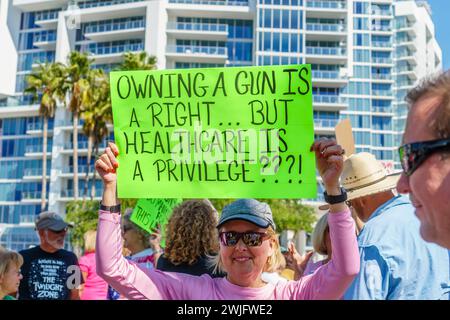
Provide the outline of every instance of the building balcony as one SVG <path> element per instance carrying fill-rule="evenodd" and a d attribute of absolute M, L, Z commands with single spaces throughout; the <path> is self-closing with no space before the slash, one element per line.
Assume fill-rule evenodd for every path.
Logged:
<path fill-rule="evenodd" d="M 56 29 L 57 27 L 58 20 L 59 10 L 52 10 L 50 11 L 42 11 L 36 12 L 35 17 L 35 24 L 39 26 L 44 29 Z M 54 1 L 54 3 L 63 1 L 59 0 L 58 1 Z M 36 9 L 35 5 L 32 10 L 36 10 Z"/>
<path fill-rule="evenodd" d="M 330 41 L 335 41 L 340 39 L 344 39 L 348 36 L 345 31 L 345 26 L 341 24 L 334 24 L 312 23 L 306 23 L 306 31 L 307 29 L 306 36 L 307 40 Z"/>
<path fill-rule="evenodd" d="M 192 39 L 194 38 L 198 40 L 227 40 L 228 34 L 228 25 L 224 24 L 193 23 L 175 22 L 168 22 L 166 33 L 173 36 L 177 39 Z"/>
<path fill-rule="evenodd" d="M 316 70 L 312 70 L 312 80 L 314 85 L 320 85 L 328 87 L 338 87 L 345 86 L 348 82 L 346 78 L 341 77 L 340 72 L 336 70 L 337 71 Z"/>
<path fill-rule="evenodd" d="M 335 128 L 335 127 L 339 121 L 339 119 L 314 119 L 314 130 L 316 134 L 334 134 Z"/>
<path fill-rule="evenodd" d="M 314 109 L 317 110 L 332 111 L 343 110 L 347 108 L 347 103 L 346 99 L 340 96 L 336 95 L 327 95 L 313 94 L 313 101 Z"/>
<path fill-rule="evenodd" d="M 42 195 L 42 191 L 23 191 L 21 195 L 21 202 L 32 203 L 39 203 L 41 200 Z"/>
<path fill-rule="evenodd" d="M 394 99 L 392 91 L 388 90 L 379 90 L 373 89 L 372 91 L 372 95 L 378 97 L 376 98 L 390 99 Z"/>
<path fill-rule="evenodd" d="M 129 43 L 119 44 L 107 46 L 98 46 L 80 45 L 79 51 L 83 52 L 87 52 L 91 54 L 97 64 L 120 63 L 123 59 L 123 54 L 127 52 L 139 52 L 144 50 L 144 42 L 138 42 L 136 43 Z"/>
<path fill-rule="evenodd" d="M 171 16 L 189 16 L 213 18 L 236 19 L 250 19 L 254 18 L 254 14 L 251 9 L 248 1 L 224 0 L 169 0 L 166 8 Z"/>
<path fill-rule="evenodd" d="M 372 57 L 371 60 L 372 63 L 375 64 L 379 64 L 392 65 L 393 61 L 391 58 L 379 57 Z"/>
<path fill-rule="evenodd" d="M 124 40 L 129 39 L 144 38 L 145 34 L 145 20 L 137 20 L 135 21 L 128 21 L 117 23 L 113 23 L 93 25 L 88 25 L 85 29 L 85 37 L 88 39 L 99 42 L 108 41 Z"/>
<path fill-rule="evenodd" d="M 38 144 L 36 145 L 29 145 L 25 147 L 25 157 L 34 158 L 42 158 L 43 154 L 43 146 L 42 144 Z M 47 156 L 48 158 L 51 157 L 52 145 L 48 145 L 47 150 Z"/>
<path fill-rule="evenodd" d="M 372 73 L 371 76 L 372 79 L 379 80 L 386 80 L 393 81 L 393 79 L 392 74 L 382 74 Z"/>
<path fill-rule="evenodd" d="M 226 0 L 169 0 L 169 3 L 187 4 L 200 5 L 210 5 L 229 6 L 248 6 L 250 2 L 246 1 Z"/>
<path fill-rule="evenodd" d="M 38 181 L 42 179 L 42 168 L 25 168 L 24 171 L 23 179 L 29 181 Z M 47 168 L 47 179 L 49 179 L 49 172 L 50 172 L 49 168 Z"/>
<path fill-rule="evenodd" d="M 60 196 L 59 201 L 68 202 L 68 201 L 72 201 L 74 198 L 74 192 L 73 188 L 68 190 L 62 190 Z M 102 196 L 103 190 L 100 188 L 96 188 L 94 198 L 99 201 Z M 78 197 L 79 198 L 83 198 L 85 190 L 84 191 L 84 186 L 83 186 L 79 188 Z M 89 188 L 86 196 L 89 198 L 91 194 L 91 188 Z"/>
<path fill-rule="evenodd" d="M 169 45 L 166 49 L 166 57 L 171 59 L 175 61 L 185 62 L 216 63 L 225 63 L 228 58 L 227 47 L 207 46 L 181 45 Z"/>
<path fill-rule="evenodd" d="M 347 60 L 346 52 L 345 48 L 335 47 L 306 47 L 306 63 L 313 63 L 330 62 L 330 59 L 337 63 L 345 63 Z"/>
<path fill-rule="evenodd" d="M 62 171 L 60 175 L 61 177 L 68 178 L 73 178 L 74 174 L 74 166 L 72 165 L 70 166 L 65 166 Z M 85 177 L 87 173 L 87 165 L 78 165 L 78 176 L 81 177 Z M 94 169 L 95 171 L 94 165 L 91 165 L 90 169 L 90 173 L 91 175 Z"/>
<path fill-rule="evenodd" d="M 387 48 L 391 49 L 393 48 L 393 44 L 391 42 L 385 41 L 372 41 L 372 47 L 381 48 Z"/>
<path fill-rule="evenodd" d="M 388 25 L 372 25 L 371 30 L 374 32 L 391 32 L 393 30 L 392 26 Z"/>
<path fill-rule="evenodd" d="M 347 14 L 347 10 L 346 1 L 333 1 L 307 0 L 306 3 L 307 10 L 306 11 L 306 17 L 323 18 L 335 18 L 339 17 L 344 18 Z"/>
<path fill-rule="evenodd" d="M 27 123 L 26 134 L 29 135 L 38 136 L 42 136 L 43 132 L 43 124 L 39 122 L 37 123 Z M 53 134 L 53 130 L 49 128 L 48 127 L 47 134 L 48 136 L 52 136 Z"/>
<path fill-rule="evenodd" d="M 39 32 L 41 33 L 36 33 L 33 37 L 33 45 L 42 49 L 49 50 L 54 50 L 56 47 L 56 33 L 54 32 Z"/>
<path fill-rule="evenodd" d="M 78 153 L 81 155 L 87 155 L 88 149 L 88 141 L 78 141 Z M 74 150 L 73 149 L 73 144 L 71 140 L 70 142 L 66 142 L 63 146 L 63 151 L 62 149 L 61 153 L 66 154 L 73 154 Z M 107 147 L 107 142 L 105 141 L 99 145 L 99 152 L 103 151 L 103 149 Z"/>
<path fill-rule="evenodd" d="M 372 6 L 372 15 L 380 16 L 385 17 L 387 18 L 392 16 L 393 15 L 391 11 L 389 10 L 385 10 L 377 8 Z"/>

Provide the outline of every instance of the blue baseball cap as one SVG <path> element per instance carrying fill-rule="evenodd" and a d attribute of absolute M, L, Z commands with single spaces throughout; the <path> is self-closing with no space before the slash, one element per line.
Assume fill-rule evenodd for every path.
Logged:
<path fill-rule="evenodd" d="M 276 229 L 272 214 L 270 207 L 267 203 L 261 202 L 254 199 L 239 199 L 228 205 L 223 208 L 217 228 L 219 228 L 225 223 L 232 220 L 242 220 L 247 221 L 256 225 L 262 228 L 268 228 L 270 225 L 274 230 Z"/>

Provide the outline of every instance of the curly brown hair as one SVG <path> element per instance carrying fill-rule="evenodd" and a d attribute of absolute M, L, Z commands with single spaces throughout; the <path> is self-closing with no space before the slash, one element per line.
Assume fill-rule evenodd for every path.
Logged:
<path fill-rule="evenodd" d="M 216 227 L 218 220 L 218 214 L 212 204 L 207 200 L 191 200 L 185 201 L 174 209 L 166 227 L 166 247 L 164 251 L 164 255 L 172 264 L 177 265 L 184 263 L 191 265 L 197 262 L 199 257 L 217 253 L 219 249 L 218 234 Z"/>

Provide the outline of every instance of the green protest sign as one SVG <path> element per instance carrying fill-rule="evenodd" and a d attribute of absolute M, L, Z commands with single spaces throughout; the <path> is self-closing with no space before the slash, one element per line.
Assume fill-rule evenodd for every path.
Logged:
<path fill-rule="evenodd" d="M 125 198 L 311 198 L 316 197 L 315 155 L 309 150 L 314 138 L 311 75 L 310 65 L 243 67 L 148 71 L 120 71 L 111 73 L 111 94 L 113 110 L 115 141 L 119 148 L 118 197 Z"/>
<path fill-rule="evenodd" d="M 163 238 L 161 244 L 164 248 L 165 244 L 164 241 L 165 227 L 172 212 L 173 208 L 183 201 L 180 199 L 140 199 L 137 203 L 130 217 L 131 221 L 143 229 L 152 234 L 157 228 L 159 224 L 160 230 Z"/>

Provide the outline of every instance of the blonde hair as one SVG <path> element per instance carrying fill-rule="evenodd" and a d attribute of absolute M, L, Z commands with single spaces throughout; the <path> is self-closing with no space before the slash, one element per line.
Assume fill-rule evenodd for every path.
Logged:
<path fill-rule="evenodd" d="M 272 240 L 274 244 L 274 250 L 272 255 L 268 257 L 267 261 L 262 271 L 265 272 L 275 272 L 279 270 L 284 268 L 285 264 L 285 260 L 283 255 L 281 252 L 280 245 L 277 234 L 275 232 L 272 227 L 269 226 L 267 229 L 267 233 L 270 235 L 269 240 Z M 224 266 L 219 252 L 219 254 L 213 256 L 209 256 L 209 264 L 212 269 L 213 267 L 213 273 L 226 273 L 227 271 Z"/>
<path fill-rule="evenodd" d="M 12 251 L 6 251 L 2 250 L 1 252 L 0 250 L 0 278 L 5 276 L 5 275 L 9 270 L 11 266 L 11 264 L 13 264 L 18 268 L 20 268 L 23 264 L 23 257 L 19 253 Z"/>
<path fill-rule="evenodd" d="M 90 252 L 95 252 L 96 244 L 96 234 L 97 234 L 96 230 L 88 230 L 84 235 L 84 249 L 85 253 Z"/>
<path fill-rule="evenodd" d="M 325 238 L 325 234 L 328 229 L 328 213 L 326 213 L 317 221 L 316 225 L 312 234 L 312 242 L 314 250 L 318 253 L 322 255 L 328 255 L 328 252 L 330 248 L 327 248 Z"/>
<path fill-rule="evenodd" d="M 184 263 L 191 265 L 197 262 L 199 257 L 217 253 L 219 249 L 218 234 L 216 227 L 218 219 L 218 215 L 216 210 L 208 200 L 189 200 L 176 207 L 173 212 L 166 227 L 166 233 L 167 237 L 164 255 L 172 264 L 177 265 Z"/>

